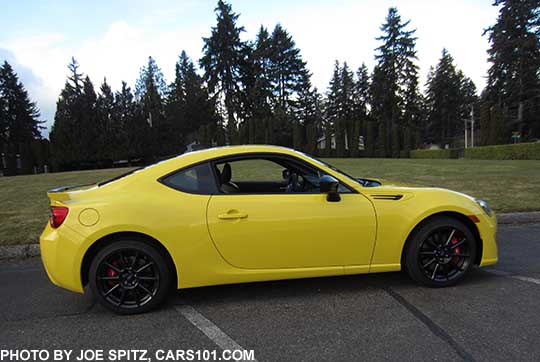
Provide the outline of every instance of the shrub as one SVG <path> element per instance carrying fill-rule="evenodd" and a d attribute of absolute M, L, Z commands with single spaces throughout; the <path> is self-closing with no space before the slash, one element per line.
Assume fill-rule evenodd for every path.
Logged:
<path fill-rule="evenodd" d="M 508 160 L 540 160 L 540 142 L 533 142 L 529 143 L 524 143 L 488 146 L 484 146 L 465 149 L 465 158 L 474 159 Z"/>
<path fill-rule="evenodd" d="M 440 149 L 438 150 L 414 150 L 410 151 L 410 157 L 418 159 L 424 158 L 431 159 L 443 159 L 458 158 L 459 154 L 459 149 Z"/>

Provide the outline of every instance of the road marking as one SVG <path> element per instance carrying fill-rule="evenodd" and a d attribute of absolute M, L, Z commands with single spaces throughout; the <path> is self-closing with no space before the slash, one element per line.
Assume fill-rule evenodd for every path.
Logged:
<path fill-rule="evenodd" d="M 428 315 L 424 313 L 391 287 L 386 287 L 382 289 L 398 303 L 410 312 L 415 318 L 426 326 L 433 334 L 446 343 L 466 362 L 473 362 L 475 361 L 472 355 L 463 347 L 444 329 L 431 319 Z"/>
<path fill-rule="evenodd" d="M 191 306 L 189 305 L 181 305 L 174 308 L 179 312 L 190 322 L 201 331 L 223 350 L 240 350 L 244 351 L 246 350 L 225 333 L 221 329 Z M 252 361 L 257 362 L 256 358 L 251 360 Z"/>
<path fill-rule="evenodd" d="M 508 272 L 503 271 L 499 270 L 485 270 L 488 272 L 492 274 L 498 275 L 523 281 L 540 285 L 540 279 L 519 275 L 515 275 Z"/>

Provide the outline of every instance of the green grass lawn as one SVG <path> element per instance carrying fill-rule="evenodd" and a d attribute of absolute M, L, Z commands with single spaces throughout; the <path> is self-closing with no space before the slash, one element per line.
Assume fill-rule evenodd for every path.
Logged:
<path fill-rule="evenodd" d="M 418 185 L 444 187 L 487 200 L 497 212 L 525 211 L 540 210 L 540 161 L 451 160 L 408 159 L 330 159 L 326 161 L 355 176 L 381 178 L 391 180 L 414 183 Z M 49 201 L 46 195 L 47 190 L 56 186 L 93 182 L 106 179 L 125 172 L 125 168 L 104 170 L 58 173 L 51 174 L 9 177 L 0 177 L 0 245 L 35 243 L 48 219 L 48 207 Z M 264 170 L 252 170 L 254 177 Z"/>

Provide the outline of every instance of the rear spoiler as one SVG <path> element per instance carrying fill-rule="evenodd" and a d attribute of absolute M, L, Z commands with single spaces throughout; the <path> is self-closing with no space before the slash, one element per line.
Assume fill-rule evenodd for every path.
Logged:
<path fill-rule="evenodd" d="M 81 184 L 77 184 L 65 186 L 62 186 L 51 189 L 46 192 L 49 193 L 57 193 L 66 191 L 70 189 L 77 188 L 85 187 L 88 186 L 92 186 L 96 184 L 95 182 L 93 183 Z"/>
<path fill-rule="evenodd" d="M 57 201 L 61 202 L 63 201 L 70 200 L 71 199 L 70 194 L 67 190 L 75 189 L 79 189 L 84 187 L 93 186 L 97 184 L 95 183 L 89 183 L 87 184 L 78 184 L 66 186 L 57 187 L 49 190 L 47 192 L 48 197 L 53 201 Z"/>

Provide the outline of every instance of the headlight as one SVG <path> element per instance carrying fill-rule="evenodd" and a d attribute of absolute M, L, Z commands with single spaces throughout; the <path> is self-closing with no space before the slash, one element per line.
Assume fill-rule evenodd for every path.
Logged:
<path fill-rule="evenodd" d="M 487 215 L 491 217 L 492 213 L 492 211 L 489 205 L 486 201 L 482 200 L 476 200 L 476 201 L 480 207 L 481 205 L 481 207 Z"/>

